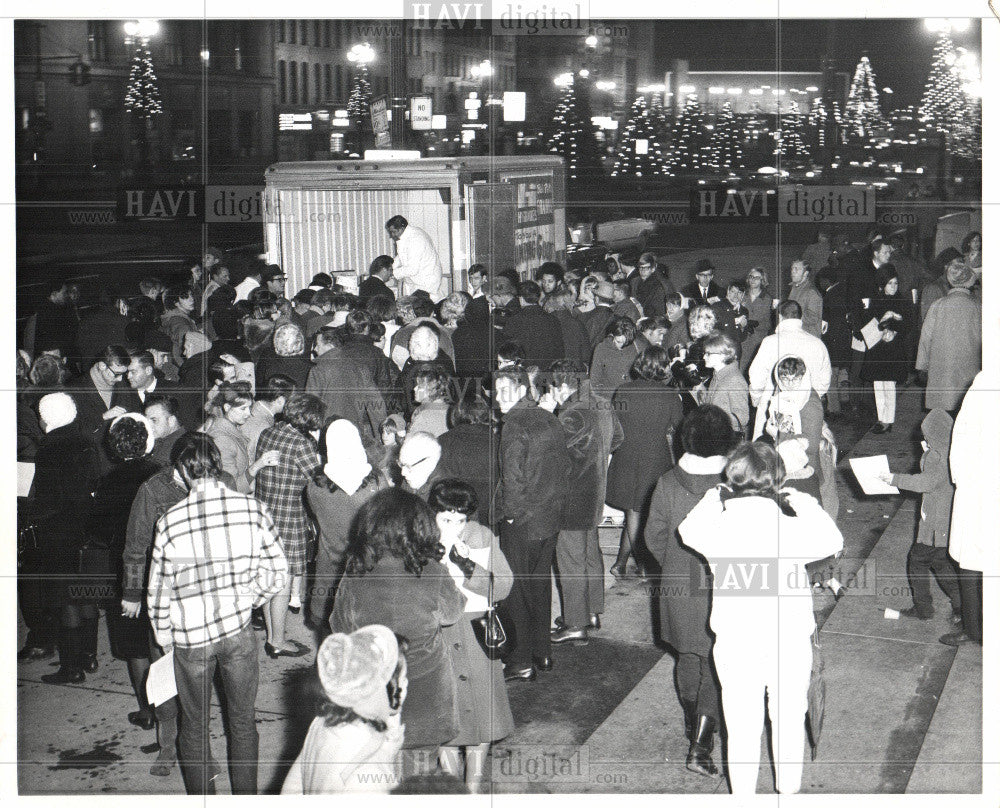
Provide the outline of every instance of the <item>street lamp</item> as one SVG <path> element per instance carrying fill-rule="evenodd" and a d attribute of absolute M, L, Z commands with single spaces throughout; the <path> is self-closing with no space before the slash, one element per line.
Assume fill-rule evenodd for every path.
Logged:
<path fill-rule="evenodd" d="M 596 49 L 599 43 L 599 38 L 595 35 L 591 34 L 585 38 L 585 44 L 588 48 L 592 49 Z"/>
<path fill-rule="evenodd" d="M 347 60 L 357 64 L 361 67 L 366 68 L 368 64 L 376 60 L 376 52 L 369 42 L 364 42 L 353 45 L 347 53 Z"/>
<path fill-rule="evenodd" d="M 154 19 L 140 19 L 138 20 L 131 20 L 124 23 L 123 27 L 125 34 L 125 43 L 130 46 L 137 40 L 144 45 L 148 43 L 149 39 L 158 34 L 160 27 L 159 21 Z"/>
<path fill-rule="evenodd" d="M 556 76 L 554 80 L 555 87 L 564 88 L 571 86 L 574 82 L 573 72 L 566 72 Z"/>
<path fill-rule="evenodd" d="M 924 20 L 925 28 L 929 31 L 937 33 L 942 32 L 965 32 L 969 27 L 969 22 L 968 18 L 928 18 Z"/>
<path fill-rule="evenodd" d="M 485 59 L 477 65 L 473 65 L 471 69 L 472 77 L 484 80 L 488 79 L 494 75 L 494 69 L 489 59 Z"/>

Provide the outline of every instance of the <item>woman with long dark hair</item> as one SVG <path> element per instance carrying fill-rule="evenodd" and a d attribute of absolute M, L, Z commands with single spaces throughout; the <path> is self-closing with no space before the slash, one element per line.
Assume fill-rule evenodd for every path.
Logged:
<path fill-rule="evenodd" d="M 812 665 L 811 636 L 816 629 L 810 584 L 803 565 L 841 551 L 844 543 L 839 529 L 813 496 L 783 487 L 786 469 L 776 450 L 760 441 L 741 445 L 730 454 L 724 473 L 726 484 L 710 489 L 677 528 L 684 543 L 706 558 L 714 574 L 710 626 L 716 637 L 713 655 L 719 680 L 728 741 L 727 756 L 731 793 L 742 795 L 754 795 L 758 774 L 765 691 L 772 725 L 777 791 L 784 794 L 797 793 L 801 786 L 807 697 Z"/>
<path fill-rule="evenodd" d="M 375 494 L 357 513 L 348 553 L 346 570 L 337 591 L 329 626 L 335 632 L 350 632 L 370 623 L 385 625 L 409 641 L 409 695 L 403 706 L 402 720 L 406 728 L 403 759 L 404 775 L 435 767 L 440 747 L 455 738 L 459 731 L 455 676 L 450 649 L 444 639 L 443 628 L 464 618 L 465 600 L 442 561 L 445 552 L 433 510 L 417 496 L 393 487 Z"/>
<path fill-rule="evenodd" d="M 285 634 L 285 621 L 287 610 L 297 614 L 301 608 L 302 583 L 309 560 L 310 545 L 314 537 L 314 524 L 305 507 L 304 494 L 306 486 L 321 470 L 317 439 L 324 422 L 325 406 L 317 396 L 303 393 L 292 396 L 285 405 L 282 421 L 267 429 L 260 435 L 257 448 L 258 458 L 277 451 L 278 462 L 257 474 L 255 495 L 267 508 L 271 515 L 289 566 L 289 579 L 280 593 L 270 600 L 264 611 L 268 634 L 265 651 L 271 657 L 304 655 L 309 650 L 300 643 L 292 641 L 295 651 L 287 646 Z"/>
<path fill-rule="evenodd" d="M 233 478 L 237 492 L 248 493 L 253 490 L 255 478 L 261 469 L 275 465 L 279 460 L 277 452 L 259 452 L 256 460 L 249 458 L 247 438 L 240 429 L 250 418 L 253 396 L 248 382 L 223 382 L 218 385 L 216 392 L 206 405 L 206 409 L 211 413 L 202 431 L 212 437 L 220 453 L 223 470 Z"/>

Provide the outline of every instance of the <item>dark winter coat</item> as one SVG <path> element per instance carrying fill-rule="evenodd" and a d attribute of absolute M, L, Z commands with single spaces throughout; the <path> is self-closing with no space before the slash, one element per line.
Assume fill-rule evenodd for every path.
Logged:
<path fill-rule="evenodd" d="M 126 334 L 127 318 L 118 311 L 116 307 L 103 307 L 84 317 L 77 329 L 76 340 L 77 355 L 83 367 L 89 367 L 99 358 L 104 349 L 111 345 L 125 346 L 127 341 Z"/>
<path fill-rule="evenodd" d="M 271 377 L 279 374 L 287 376 L 295 383 L 297 390 L 304 390 L 313 365 L 307 356 L 301 354 L 296 356 L 279 357 L 275 355 L 268 355 L 260 358 L 256 364 L 255 383 L 258 391 L 264 388 Z"/>
<path fill-rule="evenodd" d="M 557 534 L 561 527 L 561 511 L 571 467 L 571 462 L 562 427 L 555 416 L 525 397 L 503 416 L 500 446 L 500 490 L 498 498 L 498 517 L 507 520 L 504 530 L 509 535 L 516 535 L 528 539 L 542 540 Z"/>
<path fill-rule="evenodd" d="M 527 305 L 508 316 L 505 322 L 500 342 L 515 341 L 523 346 L 525 353 L 525 366 L 539 366 L 543 370 L 548 370 L 554 361 L 564 358 L 564 348 L 562 340 L 562 331 L 557 319 L 537 305 Z"/>
<path fill-rule="evenodd" d="M 634 295 L 642 307 L 642 317 L 666 316 L 666 297 L 676 291 L 671 282 L 658 268 L 649 277 L 644 280 L 637 276 L 638 280 L 634 287 L 635 291 Z"/>
<path fill-rule="evenodd" d="M 338 348 L 332 348 L 318 358 L 308 377 L 305 392 L 314 394 L 322 400 L 326 407 L 327 417 L 337 415 L 350 421 L 358 427 L 363 439 L 380 439 L 380 426 L 387 416 L 386 403 L 368 368 L 340 352 Z"/>
<path fill-rule="evenodd" d="M 590 362 L 593 349 L 590 341 L 590 337 L 583 322 L 570 311 L 566 309 L 560 309 L 551 313 L 559 323 L 561 331 L 565 358 L 580 362 L 583 367 L 588 367 Z"/>
<path fill-rule="evenodd" d="M 657 480 L 674 465 L 671 445 L 674 432 L 683 418 L 681 399 L 677 392 L 660 382 L 641 379 L 627 383 L 618 389 L 613 398 L 613 409 L 620 421 L 624 432 L 624 441 L 614 453 L 609 467 L 606 501 L 613 507 L 623 510 L 644 510 Z"/>
<path fill-rule="evenodd" d="M 612 308 L 605 306 L 598 306 L 588 312 L 578 312 L 577 317 L 584 325 L 589 336 L 591 353 L 605 339 L 608 325 L 614 315 Z"/>
<path fill-rule="evenodd" d="M 702 296 L 701 290 L 696 280 L 686 285 L 680 290 L 680 294 L 691 301 L 688 308 L 690 310 L 697 306 L 704 305 L 712 306 L 716 302 L 725 300 L 726 296 L 725 290 L 718 284 L 714 280 L 709 282 L 707 295 Z"/>
<path fill-rule="evenodd" d="M 490 344 L 491 336 L 495 333 L 489 316 L 485 319 L 462 320 L 451 336 L 455 354 L 455 369 L 458 376 L 464 378 L 484 378 L 490 373 L 496 346 Z"/>
<path fill-rule="evenodd" d="M 590 366 L 590 378 L 594 391 L 605 398 L 610 399 L 616 390 L 631 379 L 631 369 L 641 350 L 636 340 L 620 349 L 616 347 L 613 337 L 608 336 L 595 348 Z"/>
<path fill-rule="evenodd" d="M 359 296 L 362 300 L 366 301 L 373 297 L 380 296 L 386 297 L 393 301 L 396 299 L 395 293 L 388 287 L 382 279 L 375 276 L 369 276 L 360 284 L 359 291 Z"/>
<path fill-rule="evenodd" d="M 400 558 L 388 554 L 377 562 L 375 569 L 362 575 L 348 571 L 343 577 L 336 593 L 329 625 L 334 632 L 350 633 L 367 625 L 384 625 L 408 640 L 407 662 L 408 690 L 402 709 L 401 719 L 406 728 L 404 748 L 442 745 L 454 738 L 459 730 L 455 672 L 449 648 L 443 639 L 442 628 L 464 618 L 465 598 L 455 585 L 446 567 L 439 562 L 429 561 L 418 576 L 406 571 Z"/>
<path fill-rule="evenodd" d="M 562 530 L 588 530 L 594 528 L 602 521 L 606 493 L 609 456 L 624 442 L 624 432 L 608 401 L 594 395 L 585 381 L 576 395 L 560 407 L 557 416 L 563 429 L 572 466 L 563 501 Z"/>
<path fill-rule="evenodd" d="M 645 544 L 661 568 L 660 623 L 661 638 L 679 653 L 693 653 L 706 658 L 710 656 L 713 641 L 708 622 L 711 605 L 710 573 L 705 559 L 682 542 L 676 529 L 708 490 L 722 482 L 721 473 L 694 475 L 677 466 L 662 476 L 657 483 L 652 497 L 644 534 Z"/>
<path fill-rule="evenodd" d="M 116 406 L 121 406 L 127 409 L 127 394 L 131 389 L 126 382 L 118 382 L 113 386 L 110 406 L 106 404 L 94 384 L 90 374 L 90 370 L 86 370 L 79 376 L 66 384 L 65 390 L 73 399 L 77 409 L 76 421 L 81 435 L 89 441 L 97 452 L 97 459 L 102 473 L 108 471 L 114 462 L 109 453 L 105 441 L 107 427 L 110 422 L 103 418 L 106 411 Z"/>
<path fill-rule="evenodd" d="M 441 478 L 453 478 L 462 480 L 470 484 L 476 492 L 479 504 L 475 520 L 484 525 L 492 524 L 492 502 L 499 478 L 499 463 L 498 450 L 492 428 L 486 424 L 460 424 L 437 438 L 442 450 L 441 457 L 435 472 Z"/>
<path fill-rule="evenodd" d="M 870 307 L 865 313 L 866 320 L 861 325 L 863 326 L 873 318 L 880 321 L 887 312 L 891 311 L 902 316 L 902 320 L 887 320 L 883 325 L 883 333 L 887 330 L 895 331 L 896 337 L 890 342 L 881 341 L 866 351 L 860 377 L 866 382 L 883 381 L 905 382 L 911 366 L 908 340 L 904 337 L 912 327 L 913 315 L 911 301 L 898 293 L 891 297 L 884 295 L 872 299 Z"/>
<path fill-rule="evenodd" d="M 28 522 L 34 524 L 42 575 L 49 579 L 47 606 L 56 607 L 81 599 L 81 595 L 72 591 L 82 582 L 79 567 L 79 551 L 88 538 L 86 516 L 90 510 L 91 496 L 100 472 L 95 448 L 91 440 L 82 434 L 75 420 L 68 425 L 52 430 L 41 439 L 36 456 L 32 495 L 25 504 L 24 512 Z"/>

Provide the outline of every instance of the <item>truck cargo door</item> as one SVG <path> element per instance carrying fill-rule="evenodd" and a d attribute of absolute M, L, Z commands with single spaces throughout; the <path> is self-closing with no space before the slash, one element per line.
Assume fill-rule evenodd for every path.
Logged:
<path fill-rule="evenodd" d="M 516 266 L 514 186 L 505 183 L 466 185 L 467 209 L 470 213 L 470 223 L 472 262 L 485 265 L 491 279 L 496 271 Z M 462 284 L 467 283 L 467 277 L 462 277 Z"/>

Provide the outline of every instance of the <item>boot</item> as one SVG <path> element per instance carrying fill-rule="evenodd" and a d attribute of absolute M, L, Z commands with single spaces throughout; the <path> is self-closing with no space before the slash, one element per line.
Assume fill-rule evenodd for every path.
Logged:
<path fill-rule="evenodd" d="M 79 634 L 79 627 L 71 627 L 61 626 L 58 640 L 60 663 L 60 668 L 56 673 L 44 675 L 40 677 L 43 682 L 51 684 L 78 684 L 85 681 L 86 677 L 80 665 L 80 656 L 81 640 Z"/>
<path fill-rule="evenodd" d="M 681 703 L 684 715 L 685 736 L 689 741 L 693 741 L 696 721 L 696 701 L 681 699 Z"/>
<path fill-rule="evenodd" d="M 713 748 L 713 733 L 715 726 L 715 718 L 703 715 L 697 716 L 695 733 L 691 743 L 686 761 L 687 769 L 706 776 L 713 776 L 718 774 L 718 770 L 711 758 L 711 752 Z"/>

